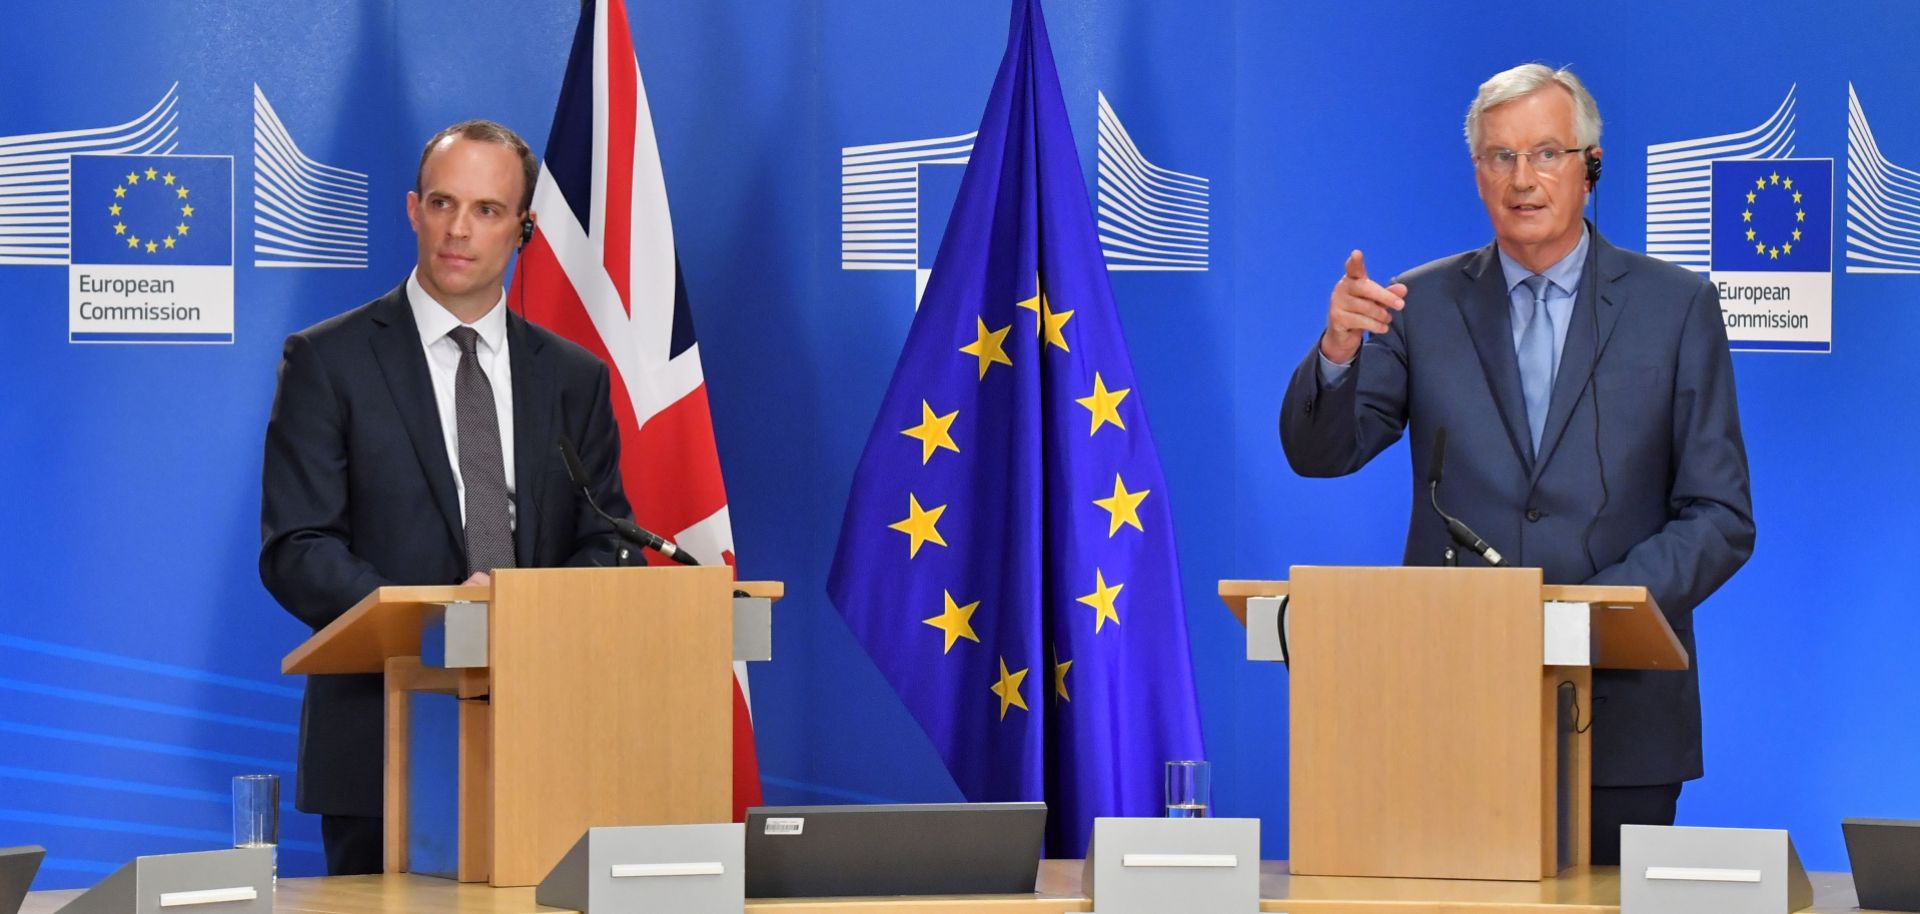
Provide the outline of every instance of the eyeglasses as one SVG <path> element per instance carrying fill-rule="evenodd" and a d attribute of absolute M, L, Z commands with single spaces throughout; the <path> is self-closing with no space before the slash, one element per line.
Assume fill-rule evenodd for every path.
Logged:
<path fill-rule="evenodd" d="M 1475 162 L 1490 173 L 1497 176 L 1506 176 L 1514 172 L 1520 159 L 1526 158 L 1537 172 L 1555 172 L 1563 162 L 1569 161 L 1584 150 L 1580 148 L 1565 148 L 1541 147 L 1528 152 L 1520 152 L 1508 149 L 1502 149 L 1474 157 Z"/>

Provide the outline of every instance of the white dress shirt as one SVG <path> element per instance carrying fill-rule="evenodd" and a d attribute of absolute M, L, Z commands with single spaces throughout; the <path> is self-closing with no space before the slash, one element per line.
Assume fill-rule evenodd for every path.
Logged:
<path fill-rule="evenodd" d="M 448 334 L 462 323 L 419 284 L 416 273 L 409 276 L 405 289 L 427 361 L 441 427 L 464 523 L 465 513 L 465 486 L 460 467 L 456 410 L 455 377 L 461 357 L 460 347 Z M 514 429 L 511 364 L 507 332 L 504 290 L 499 301 L 481 318 L 469 325 L 479 334 L 475 355 L 492 388 L 501 439 L 501 448 L 508 501 L 510 527 L 516 525 Z"/>

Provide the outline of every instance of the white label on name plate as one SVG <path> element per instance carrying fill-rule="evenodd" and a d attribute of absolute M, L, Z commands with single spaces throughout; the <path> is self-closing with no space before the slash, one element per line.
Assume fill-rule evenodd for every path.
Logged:
<path fill-rule="evenodd" d="M 804 817 L 789 817 L 774 818 L 770 817 L 766 821 L 764 835 L 802 835 L 804 824 Z"/>

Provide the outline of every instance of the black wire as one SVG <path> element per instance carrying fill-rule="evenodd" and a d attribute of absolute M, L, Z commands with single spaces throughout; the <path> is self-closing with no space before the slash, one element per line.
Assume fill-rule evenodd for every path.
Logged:
<path fill-rule="evenodd" d="M 1597 368 L 1602 346 L 1598 313 L 1600 302 L 1597 248 L 1599 241 L 1599 198 L 1596 180 L 1591 189 L 1594 219 L 1594 237 L 1590 240 L 1586 282 L 1592 290 L 1589 308 L 1593 331 L 1593 354 L 1590 361 L 1588 391 L 1592 407 L 1594 448 L 1602 498 L 1583 533 L 1582 544 L 1585 556 L 1595 575 L 1600 569 L 1592 549 L 1592 537 L 1599 521 L 1610 502 L 1603 452 L 1597 377 Z"/>
<path fill-rule="evenodd" d="M 1290 649 L 1286 632 L 1286 621 L 1290 603 L 1290 595 L 1281 595 L 1279 609 L 1276 615 L 1276 638 L 1281 650 L 1281 662 L 1285 665 L 1290 667 Z"/>
<path fill-rule="evenodd" d="M 1583 735 L 1589 731 L 1593 722 L 1590 714 L 1585 726 L 1580 725 L 1580 712 L 1577 700 L 1578 696 L 1578 685 L 1574 682 L 1567 679 L 1558 683 L 1557 690 L 1571 689 L 1573 693 L 1569 703 L 1572 708 L 1574 716 L 1574 724 L 1572 732 L 1577 735 Z M 1604 702 L 1604 698 L 1590 698 L 1590 703 Z"/>

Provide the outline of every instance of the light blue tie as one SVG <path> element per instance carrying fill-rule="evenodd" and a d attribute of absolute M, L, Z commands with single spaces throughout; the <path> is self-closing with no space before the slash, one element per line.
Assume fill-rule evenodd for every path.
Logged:
<path fill-rule="evenodd" d="M 1553 369 L 1554 328 L 1547 304 L 1548 279 L 1537 274 L 1522 281 L 1534 297 L 1533 313 L 1523 328 L 1517 353 L 1534 454 L 1538 458 L 1551 396 Z"/>

